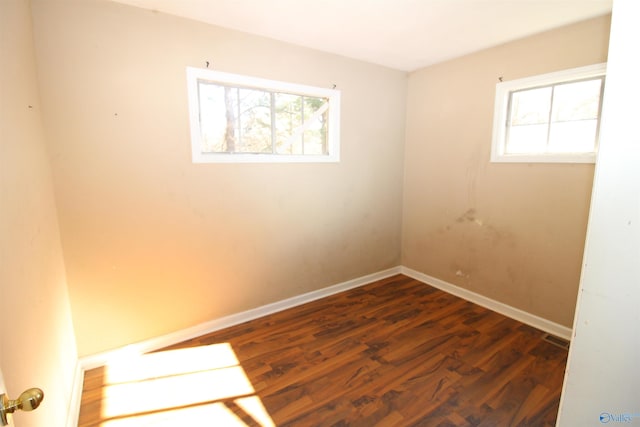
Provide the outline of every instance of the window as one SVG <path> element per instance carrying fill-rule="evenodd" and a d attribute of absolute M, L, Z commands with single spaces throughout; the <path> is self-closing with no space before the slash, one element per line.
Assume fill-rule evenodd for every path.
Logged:
<path fill-rule="evenodd" d="M 547 162 L 594 163 L 597 149 L 601 107 L 605 80 L 606 63 L 505 82 L 497 83 L 496 90 L 492 149 L 491 161 L 496 162 Z"/>
<path fill-rule="evenodd" d="M 336 90 L 294 84 L 188 67 L 187 72 L 193 163 L 225 162 L 339 162 L 339 136 L 340 92 Z"/>

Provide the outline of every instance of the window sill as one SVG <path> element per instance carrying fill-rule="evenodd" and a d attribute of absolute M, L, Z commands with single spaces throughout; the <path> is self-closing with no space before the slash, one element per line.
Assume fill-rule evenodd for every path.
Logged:
<path fill-rule="evenodd" d="M 227 154 L 215 153 L 193 153 L 192 160 L 193 163 L 338 163 L 340 159 L 339 155 L 285 155 L 263 154 L 253 154 L 231 153 Z"/>
<path fill-rule="evenodd" d="M 493 163 L 557 163 L 580 164 L 595 164 L 596 160 L 596 156 L 595 153 L 576 154 L 569 153 L 571 154 L 492 154 L 491 161 Z"/>

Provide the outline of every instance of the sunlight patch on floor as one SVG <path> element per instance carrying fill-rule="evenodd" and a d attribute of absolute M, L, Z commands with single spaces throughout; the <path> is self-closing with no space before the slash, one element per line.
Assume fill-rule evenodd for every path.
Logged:
<path fill-rule="evenodd" d="M 247 425 L 236 415 L 221 402 L 212 404 L 160 412 L 145 415 L 131 416 L 126 418 L 110 420 L 100 424 L 100 427 L 172 427 L 181 426 L 198 427 L 203 426 L 247 427 Z M 275 426 L 272 423 L 266 425 Z"/>
<path fill-rule="evenodd" d="M 270 427 L 275 425 L 241 366 L 230 344 L 218 344 L 125 357 L 108 365 L 106 369 L 101 407 L 102 427 L 165 426 L 185 425 L 194 426 L 216 425 L 233 427 L 257 424 L 262 427 Z"/>

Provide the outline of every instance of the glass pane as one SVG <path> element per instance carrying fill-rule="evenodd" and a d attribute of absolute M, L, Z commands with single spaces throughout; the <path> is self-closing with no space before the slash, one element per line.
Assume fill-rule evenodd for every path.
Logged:
<path fill-rule="evenodd" d="M 553 112 L 548 151 L 555 153 L 574 153 L 593 152 L 595 147 L 602 79 L 584 81 L 558 85 L 554 89 Z"/>
<path fill-rule="evenodd" d="M 548 124 L 541 124 L 514 126 L 509 129 L 508 136 L 508 142 L 505 148 L 505 154 L 529 154 L 544 153 L 546 150 L 547 142 Z"/>
<path fill-rule="evenodd" d="M 212 152 L 231 152 L 235 151 L 235 145 L 238 132 L 238 125 L 236 115 L 238 102 L 237 93 L 235 89 L 213 84 L 205 81 L 198 81 L 198 87 L 199 91 L 200 123 L 201 139 L 202 145 L 201 150 L 203 153 Z"/>
<path fill-rule="evenodd" d="M 539 88 L 515 92 L 511 94 L 510 106 L 509 125 L 505 149 L 505 153 L 510 154 L 525 154 L 542 153 L 546 151 L 549 115 L 551 104 L 551 99 L 552 87 Z"/>
<path fill-rule="evenodd" d="M 304 129 L 304 154 L 320 155 L 327 154 L 327 136 L 328 100 L 324 98 L 308 97 L 304 97 Z"/>
<path fill-rule="evenodd" d="M 598 79 L 558 85 L 554 88 L 554 95 L 552 121 L 557 122 L 598 119 L 599 105 L 602 80 Z"/>
<path fill-rule="evenodd" d="M 239 89 L 239 114 L 240 136 L 239 141 L 236 145 L 236 152 L 249 153 L 272 153 L 271 128 L 271 106 L 270 95 L 268 92 L 251 89 Z"/>
<path fill-rule="evenodd" d="M 538 124 L 548 123 L 551 104 L 551 99 L 552 87 L 539 88 L 515 92 L 511 94 L 510 106 L 509 125 L 514 126 Z"/>
<path fill-rule="evenodd" d="M 259 89 L 230 87 L 204 80 L 198 80 L 198 93 L 201 149 L 202 153 L 239 153 L 309 155 L 328 155 L 327 138 L 329 100 L 326 98 L 274 92 Z"/>
<path fill-rule="evenodd" d="M 303 139 L 301 130 L 303 125 L 303 96 L 281 93 L 275 93 L 276 127 L 276 152 L 279 154 L 302 154 L 302 147 Z"/>
<path fill-rule="evenodd" d="M 548 151 L 554 153 L 579 153 L 592 152 L 595 150 L 596 132 L 598 122 L 596 118 L 591 120 L 582 120 L 559 122 L 552 123 L 549 139 Z"/>

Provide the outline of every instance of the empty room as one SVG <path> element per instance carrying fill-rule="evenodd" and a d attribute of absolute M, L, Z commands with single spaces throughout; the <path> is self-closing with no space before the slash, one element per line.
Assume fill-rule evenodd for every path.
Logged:
<path fill-rule="evenodd" d="M 627 0 L 450 0 L 325 0 L 1 0 L 0 4 L 2 133 L 0 191 L 1 262 L 0 275 L 0 425 L 46 426 L 584 426 L 622 423 L 640 425 L 639 359 L 640 161 L 637 121 L 640 71 L 632 41 L 638 39 L 639 5 Z"/>

